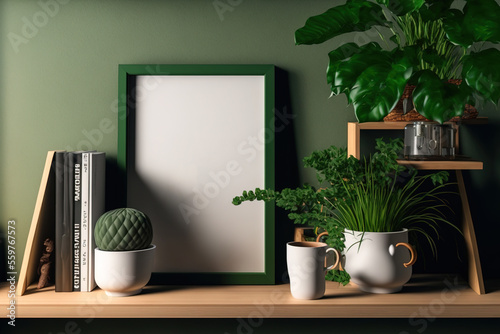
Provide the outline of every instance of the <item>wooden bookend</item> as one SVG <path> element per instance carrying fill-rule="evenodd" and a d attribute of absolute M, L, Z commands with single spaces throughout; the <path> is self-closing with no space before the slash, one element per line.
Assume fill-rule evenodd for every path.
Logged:
<path fill-rule="evenodd" d="M 35 207 L 31 224 L 21 267 L 17 290 L 17 295 L 23 295 L 30 284 L 34 282 L 37 277 L 37 271 L 40 259 L 44 248 L 43 243 L 45 239 L 50 237 L 54 241 L 55 231 L 55 171 L 53 167 L 53 162 L 55 151 L 49 151 L 47 155 Z"/>

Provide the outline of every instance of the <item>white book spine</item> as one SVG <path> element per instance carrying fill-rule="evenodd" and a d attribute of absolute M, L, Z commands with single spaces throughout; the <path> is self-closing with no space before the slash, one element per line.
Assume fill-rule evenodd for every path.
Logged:
<path fill-rule="evenodd" d="M 88 272 L 89 236 L 89 187 L 90 168 L 89 167 L 89 153 L 82 153 L 81 183 L 81 247 L 80 251 L 81 275 L 81 291 L 89 292 L 89 287 Z"/>
<path fill-rule="evenodd" d="M 89 156 L 89 205 L 89 222 L 88 226 L 89 230 L 89 238 L 88 242 L 89 246 L 88 259 L 88 281 L 87 285 L 88 291 L 92 291 L 95 287 L 94 276 L 94 270 L 93 272 L 94 265 L 93 260 L 94 248 L 93 223 L 95 218 L 93 214 L 94 212 L 95 200 L 94 196 L 95 176 L 95 165 L 93 157 L 95 155 L 91 154 Z"/>
<path fill-rule="evenodd" d="M 89 247 L 88 258 L 88 288 L 90 292 L 96 287 L 95 280 L 94 266 L 95 254 L 95 247 L 94 228 L 97 221 L 104 212 L 105 206 L 105 154 L 102 152 L 92 152 L 89 157 L 89 217 L 88 221 L 89 235 L 88 243 Z"/>

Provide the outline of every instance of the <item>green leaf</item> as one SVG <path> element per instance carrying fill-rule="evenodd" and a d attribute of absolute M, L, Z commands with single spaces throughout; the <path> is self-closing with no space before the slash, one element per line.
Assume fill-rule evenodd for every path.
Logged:
<path fill-rule="evenodd" d="M 345 33 L 356 31 L 365 31 L 376 25 L 383 26 L 389 26 L 391 23 L 386 20 L 381 7 L 377 4 L 362 0 L 349 0 L 346 4 L 334 7 L 319 15 L 310 17 L 302 28 L 295 31 L 295 41 L 296 45 L 306 44 L 306 45 L 323 43 L 327 40 Z"/>
<path fill-rule="evenodd" d="M 469 86 L 484 98 L 491 101 L 497 105 L 500 98 L 500 51 L 492 48 L 493 49 L 487 49 L 476 53 L 474 52 L 464 57 L 464 63 L 462 71 L 462 76 L 467 84 Z"/>
<path fill-rule="evenodd" d="M 436 122 L 442 123 L 455 116 L 462 116 L 469 93 L 465 89 L 440 79 L 436 74 L 429 70 L 424 70 L 421 74 L 413 94 L 413 100 L 416 110 L 425 117 Z"/>
<path fill-rule="evenodd" d="M 359 75 L 369 66 L 379 61 L 387 62 L 387 52 L 383 53 L 381 47 L 376 43 L 372 42 L 360 47 L 354 43 L 350 43 L 344 44 L 329 53 L 329 64 L 327 70 L 327 82 L 331 85 L 331 89 L 334 94 L 348 93 L 356 81 Z"/>
<path fill-rule="evenodd" d="M 328 271 L 325 277 L 326 280 L 329 280 L 334 281 L 340 283 L 344 286 L 348 284 L 350 281 L 350 275 L 345 271 L 335 270 L 331 270 L 329 271 Z"/>
<path fill-rule="evenodd" d="M 446 65 L 447 59 L 444 57 L 440 56 L 436 50 L 432 48 L 428 48 L 422 51 L 422 59 L 426 62 L 431 64 L 439 68 L 440 67 L 444 67 L 442 66 Z"/>
<path fill-rule="evenodd" d="M 472 33 L 475 42 L 485 41 L 496 42 L 500 42 L 500 7 L 495 0 L 468 0 L 468 1 L 464 8 L 464 13 L 465 15 L 464 22 L 466 26 Z"/>
<path fill-rule="evenodd" d="M 445 30 L 447 36 L 450 41 L 454 43 L 462 46 L 467 48 L 473 43 L 474 39 L 472 33 L 466 27 L 464 23 L 464 16 L 462 12 L 457 9 L 450 9 L 447 13 L 443 21 L 443 26 Z"/>
<path fill-rule="evenodd" d="M 399 35 L 395 34 L 393 35 L 388 39 L 391 41 L 396 44 L 396 45 L 401 46 L 401 40 Z"/>
<path fill-rule="evenodd" d="M 475 42 L 487 41 L 494 42 L 500 42 L 500 7 L 495 0 L 468 0 L 462 12 L 456 9 L 450 9 L 447 14 L 444 20 L 444 28 L 448 37 L 453 43 L 468 47 Z"/>
<path fill-rule="evenodd" d="M 359 75 L 356 82 L 348 95 L 349 101 L 353 104 L 355 113 L 359 122 L 375 121 L 379 121 L 384 117 L 395 107 L 403 92 L 406 84 L 412 73 L 413 68 L 408 56 L 397 50 L 391 53 L 381 50 L 378 62 L 375 55 L 370 61 L 376 65 L 370 66 Z M 399 52 L 399 55 L 392 57 L 389 55 L 394 55 Z"/>
<path fill-rule="evenodd" d="M 430 178 L 431 178 L 433 185 L 442 184 L 448 181 L 449 175 L 449 173 L 445 171 L 439 171 L 431 175 Z"/>
<path fill-rule="evenodd" d="M 424 21 L 433 21 L 438 20 L 444 17 L 449 10 L 451 5 L 455 0 L 426 0 L 424 5 L 420 7 L 418 11 Z"/>
<path fill-rule="evenodd" d="M 401 16 L 419 9 L 425 2 L 425 0 L 377 0 L 377 2 L 383 4 L 394 14 L 398 16 Z"/>

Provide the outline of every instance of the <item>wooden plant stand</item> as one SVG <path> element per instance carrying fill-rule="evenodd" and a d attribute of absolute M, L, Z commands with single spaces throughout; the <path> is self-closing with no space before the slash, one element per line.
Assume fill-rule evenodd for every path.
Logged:
<path fill-rule="evenodd" d="M 468 200 L 465 186 L 462 174 L 462 170 L 479 170 L 483 169 L 483 162 L 458 158 L 453 160 L 433 161 L 419 161 L 399 160 L 399 164 L 409 165 L 422 170 L 455 170 L 462 207 L 462 231 L 464 235 L 468 258 L 468 282 L 471 288 L 478 294 L 485 294 L 485 290 L 476 238 Z M 353 122 L 349 122 L 347 130 L 347 154 L 360 159 L 360 138 L 361 130 L 404 130 L 405 126 L 412 122 L 369 122 L 363 123 Z M 482 117 L 476 119 L 464 121 L 463 124 L 487 124 L 487 118 Z M 455 146 L 458 151 L 459 124 L 452 122 L 452 126 L 456 129 Z"/>

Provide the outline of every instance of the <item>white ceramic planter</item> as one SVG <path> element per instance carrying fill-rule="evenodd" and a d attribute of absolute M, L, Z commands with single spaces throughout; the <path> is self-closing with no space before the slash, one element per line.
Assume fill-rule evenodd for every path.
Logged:
<path fill-rule="evenodd" d="M 411 265 L 416 261 L 416 254 L 412 246 L 408 245 L 408 229 L 397 232 L 360 232 L 347 230 L 344 232 L 345 238 L 344 261 L 343 266 L 347 272 L 351 277 L 352 282 L 358 285 L 361 290 L 374 293 L 391 293 L 400 291 L 405 283 L 409 281 L 412 273 L 412 269 Z"/>
<path fill-rule="evenodd" d="M 95 280 L 97 285 L 109 296 L 128 296 L 137 294 L 141 292 L 143 287 L 147 284 L 150 278 L 153 267 L 154 257 L 156 246 L 152 244 L 149 248 L 131 251 L 105 251 L 95 248 Z"/>

